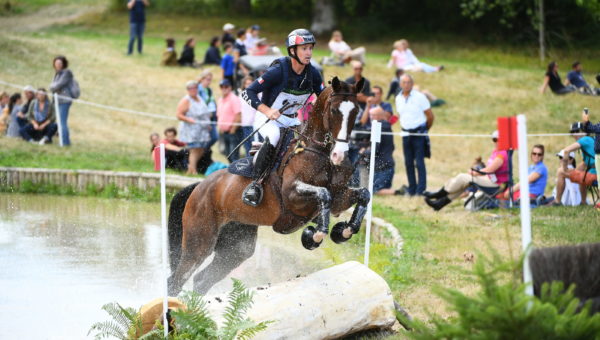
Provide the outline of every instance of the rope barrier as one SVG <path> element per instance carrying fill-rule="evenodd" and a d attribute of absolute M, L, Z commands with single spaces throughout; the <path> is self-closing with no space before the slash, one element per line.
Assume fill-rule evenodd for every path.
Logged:
<path fill-rule="evenodd" d="M 68 99 L 74 102 L 86 105 L 113 111 L 126 113 L 153 118 L 158 119 L 173 120 L 178 121 L 176 117 L 123 108 L 102 104 L 92 102 L 80 99 L 76 99 L 66 96 L 57 95 L 59 98 Z M 490 138 L 491 134 L 463 134 L 433 133 L 411 133 L 402 131 L 400 132 L 381 132 L 382 135 L 392 135 L 404 137 L 407 136 L 418 136 L 441 137 L 457 137 L 480 138 Z M 567 136 L 575 135 L 568 133 L 533 133 L 531 134 L 527 134 L 527 137 L 544 137 Z M 206 125 L 217 125 L 240 126 L 244 126 L 240 123 L 220 123 L 211 121 L 212 122 L 198 122 L 195 124 Z M 20 89 L 22 90 L 25 86 L 15 84 L 0 80 L 0 84 Z M 353 133 L 359 133 L 370 134 L 370 130 L 353 130 Z"/>

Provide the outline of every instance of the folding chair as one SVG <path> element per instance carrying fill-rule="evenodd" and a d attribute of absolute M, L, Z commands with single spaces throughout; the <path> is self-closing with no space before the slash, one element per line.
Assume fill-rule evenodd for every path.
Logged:
<path fill-rule="evenodd" d="M 592 205 L 596 205 L 599 201 L 600 200 L 598 186 L 598 181 L 596 180 L 589 186 L 587 188 L 591 195 L 592 199 Z"/>
<path fill-rule="evenodd" d="M 479 185 L 474 182 L 470 183 L 468 190 L 472 192 L 466 200 L 464 204 L 465 209 L 472 211 L 476 211 L 484 209 L 493 209 L 501 207 L 500 199 L 496 197 L 500 195 L 508 188 L 512 188 L 513 184 L 512 167 L 512 158 L 513 150 L 507 150 L 508 156 L 508 181 L 502 184 L 498 187 L 484 187 Z M 509 207 L 513 207 L 512 189 L 509 195 Z M 490 174 L 477 169 L 471 169 L 483 175 L 488 175 Z"/>

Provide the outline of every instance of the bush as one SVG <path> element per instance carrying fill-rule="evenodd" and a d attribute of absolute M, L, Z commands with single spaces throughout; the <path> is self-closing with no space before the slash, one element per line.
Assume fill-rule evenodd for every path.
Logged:
<path fill-rule="evenodd" d="M 473 298 L 453 289 L 442 289 L 437 292 L 450 306 L 457 316 L 447 320 L 432 315 L 432 328 L 420 321 L 407 321 L 415 331 L 407 335 L 414 339 L 585 339 L 600 339 L 600 314 L 590 315 L 590 302 L 582 306 L 573 293 L 575 287 L 571 286 L 566 291 L 560 282 L 543 285 L 540 297 L 529 296 L 525 292 L 526 285 L 520 281 L 521 262 L 505 262 L 495 253 L 491 261 L 480 254 L 471 274 L 478 283 L 481 289 Z"/>

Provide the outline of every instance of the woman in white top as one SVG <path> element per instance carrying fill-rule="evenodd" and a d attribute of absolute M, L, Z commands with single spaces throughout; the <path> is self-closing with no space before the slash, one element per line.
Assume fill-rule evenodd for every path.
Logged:
<path fill-rule="evenodd" d="M 350 47 L 343 39 L 342 33 L 338 30 L 333 31 L 331 39 L 328 44 L 329 48 L 336 59 L 344 63 L 348 63 L 353 60 L 357 60 L 364 64 L 365 64 L 365 55 L 366 51 L 364 47 L 359 47 L 355 49 L 351 49 Z"/>
<path fill-rule="evenodd" d="M 198 94 L 198 83 L 195 81 L 190 81 L 186 83 L 186 89 L 188 94 L 181 99 L 177 107 L 177 118 L 181 121 L 179 127 L 180 140 L 186 143 L 186 146 L 189 150 L 189 161 L 187 174 L 197 174 L 197 164 L 210 144 L 211 139 L 210 132 L 212 128 L 210 119 L 211 115 L 209 108 L 204 101 Z"/>
<path fill-rule="evenodd" d="M 409 46 L 407 39 L 402 39 L 394 42 L 394 50 L 392 51 L 390 60 L 388 63 L 388 68 L 393 66 L 397 69 L 402 69 L 405 71 L 422 71 L 428 73 L 435 72 L 443 70 L 444 66 L 432 66 L 425 63 L 419 61 L 413 53 Z"/>

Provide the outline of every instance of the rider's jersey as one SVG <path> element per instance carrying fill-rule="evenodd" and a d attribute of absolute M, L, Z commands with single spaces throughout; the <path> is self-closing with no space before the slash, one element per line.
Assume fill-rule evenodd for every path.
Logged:
<path fill-rule="evenodd" d="M 294 98 L 303 99 L 306 94 L 314 93 L 318 95 L 323 91 L 324 87 L 323 81 L 321 75 L 317 69 L 310 64 L 306 66 L 301 74 L 296 74 L 291 67 L 291 62 L 289 57 L 283 57 L 278 59 L 268 68 L 266 72 L 243 91 L 241 95 L 244 100 L 256 110 L 261 103 L 279 110 L 287 97 L 289 102 Z M 280 112 L 283 114 L 295 112 L 302 107 L 295 106 L 284 112 Z M 258 94 L 262 92 L 262 98 L 258 99 Z M 282 96 L 285 92 L 286 96 Z"/>

